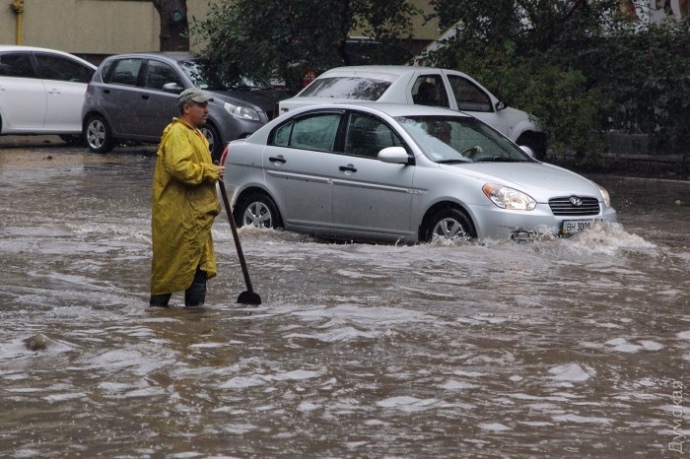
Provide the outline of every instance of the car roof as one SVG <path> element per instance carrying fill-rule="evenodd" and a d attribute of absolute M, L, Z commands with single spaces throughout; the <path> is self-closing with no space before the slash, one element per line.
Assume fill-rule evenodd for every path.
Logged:
<path fill-rule="evenodd" d="M 391 75 L 402 75 L 412 71 L 435 70 L 443 70 L 432 67 L 413 66 L 405 65 L 362 65 L 358 66 L 346 66 L 333 68 L 328 70 L 319 76 L 330 75 L 336 73 L 383 73 Z"/>
<path fill-rule="evenodd" d="M 146 52 L 137 52 L 117 54 L 111 55 L 107 57 L 107 60 L 126 58 L 133 57 L 157 57 L 177 61 L 184 61 L 196 58 L 191 53 L 185 52 L 171 52 L 151 51 Z"/>
<path fill-rule="evenodd" d="M 368 111 L 373 112 L 379 111 L 392 117 L 405 116 L 447 116 L 469 118 L 474 118 L 470 115 L 443 107 L 397 103 L 388 103 L 365 101 L 351 101 L 353 102 L 330 103 L 321 103 L 314 105 L 310 105 L 289 111 L 288 114 L 297 114 L 311 111 L 328 110 L 338 110 L 358 108 L 364 108 Z"/>
<path fill-rule="evenodd" d="M 145 55 L 152 56 L 167 57 L 179 61 L 183 61 L 192 59 L 196 58 L 191 53 L 182 51 L 152 51 L 150 52 L 145 52 L 133 53 L 136 55 Z"/>
<path fill-rule="evenodd" d="M 43 52 L 50 53 L 72 58 L 78 60 L 83 63 L 86 64 L 94 69 L 97 67 L 93 64 L 80 57 L 65 51 L 55 49 L 31 46 L 17 45 L 0 45 L 0 52 L 9 51 L 22 51 Z"/>

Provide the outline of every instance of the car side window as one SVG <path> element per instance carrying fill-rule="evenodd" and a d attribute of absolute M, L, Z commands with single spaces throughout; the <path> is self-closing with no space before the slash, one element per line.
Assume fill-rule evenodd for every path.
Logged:
<path fill-rule="evenodd" d="M 336 137 L 341 118 L 341 114 L 328 113 L 324 113 L 296 119 L 280 126 L 274 133 L 272 145 L 281 146 L 308 150 L 328 152 L 333 152 L 335 145 Z"/>
<path fill-rule="evenodd" d="M 143 63 L 143 59 L 134 58 L 120 59 L 111 67 L 109 73 L 105 76 L 104 81 L 107 83 L 136 86 L 139 72 Z"/>
<path fill-rule="evenodd" d="M 164 85 L 168 83 L 176 83 L 180 86 L 182 86 L 180 79 L 174 69 L 165 63 L 154 60 L 149 60 L 147 64 L 144 85 L 147 88 L 162 90 Z"/>
<path fill-rule="evenodd" d="M 91 68 L 85 66 L 70 59 L 59 56 L 48 55 L 37 53 L 35 55 L 38 65 L 38 73 L 40 78 L 44 79 L 83 83 L 89 83 L 94 72 Z"/>
<path fill-rule="evenodd" d="M 350 117 L 348 127 L 346 140 L 345 153 L 349 155 L 375 159 L 378 155 L 381 149 L 393 146 L 402 146 L 403 144 L 399 137 L 385 124 L 379 119 L 365 114 L 353 113 Z"/>
<path fill-rule="evenodd" d="M 27 78 L 36 78 L 30 55 L 27 53 L 6 53 L 4 54 L 0 54 L 0 76 Z"/>
<path fill-rule="evenodd" d="M 417 78 L 412 89 L 412 96 L 413 100 L 416 105 L 423 105 L 449 107 L 449 100 L 441 75 L 424 75 Z"/>
<path fill-rule="evenodd" d="M 462 111 L 470 111 L 489 112 L 493 111 L 491 101 L 487 94 L 472 82 L 462 77 L 454 75 L 449 75 L 448 78 L 457 103 L 458 109 Z"/>

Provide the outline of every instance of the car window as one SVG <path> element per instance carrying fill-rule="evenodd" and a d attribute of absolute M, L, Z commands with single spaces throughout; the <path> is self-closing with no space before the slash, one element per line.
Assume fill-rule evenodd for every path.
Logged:
<path fill-rule="evenodd" d="M 340 98 L 375 101 L 379 99 L 393 81 L 373 78 L 357 77 L 323 77 L 315 80 L 296 97 L 309 97 Z"/>
<path fill-rule="evenodd" d="M 341 115 L 332 113 L 324 113 L 305 117 L 298 118 L 278 127 L 274 133 L 272 141 L 272 145 L 309 150 L 328 152 L 334 151 L 335 142 Z"/>
<path fill-rule="evenodd" d="M 464 111 L 472 111 L 489 112 L 493 111 L 491 101 L 488 95 L 481 89 L 472 82 L 460 76 L 454 75 L 448 75 L 449 81 L 457 103 L 458 109 Z"/>
<path fill-rule="evenodd" d="M 4 76 L 28 78 L 34 78 L 36 77 L 29 53 L 7 53 L 5 54 L 0 54 L 0 76 Z"/>
<path fill-rule="evenodd" d="M 507 139 L 479 120 L 469 117 L 464 118 L 431 116 L 410 117 L 398 118 L 403 128 L 411 135 L 427 157 L 437 162 L 466 162 L 491 161 L 522 162 L 531 160 L 522 150 Z"/>
<path fill-rule="evenodd" d="M 423 105 L 449 107 L 449 100 L 441 75 L 426 75 L 418 77 L 412 89 L 412 97 L 415 104 L 419 105 Z"/>
<path fill-rule="evenodd" d="M 145 77 L 144 80 L 144 86 L 148 88 L 162 90 L 164 85 L 168 83 L 176 83 L 180 86 L 183 86 L 177 73 L 172 67 L 165 63 L 155 60 L 149 60 L 147 64 Z"/>
<path fill-rule="evenodd" d="M 346 141 L 345 153 L 350 155 L 371 158 L 376 158 L 381 149 L 393 146 L 403 146 L 402 142 L 396 134 L 385 124 L 377 118 L 367 115 L 357 113 L 353 113 L 350 117 L 347 134 Z"/>
<path fill-rule="evenodd" d="M 119 60 L 113 65 L 112 65 L 108 74 L 104 77 L 104 81 L 107 83 L 136 86 L 139 72 L 144 60 L 137 58 L 128 58 Z"/>
<path fill-rule="evenodd" d="M 89 83 L 94 72 L 91 68 L 65 57 L 38 53 L 35 54 L 38 65 L 38 75 L 43 79 L 84 83 Z"/>

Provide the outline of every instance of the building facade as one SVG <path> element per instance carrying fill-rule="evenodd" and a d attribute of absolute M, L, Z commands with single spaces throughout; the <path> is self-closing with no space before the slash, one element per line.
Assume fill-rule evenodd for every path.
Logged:
<path fill-rule="evenodd" d="M 86 58 L 96 64 L 107 55 L 131 52 L 159 50 L 160 18 L 151 0 L 14 0 L 10 2 L 6 0 L 0 4 L 0 44 L 18 44 L 58 49 Z M 204 19 L 209 12 L 209 2 L 220 0 L 186 0 L 190 25 L 194 19 Z M 415 24 L 415 35 L 418 40 L 429 42 L 440 34 L 433 23 L 424 24 L 420 17 Z M 415 0 L 416 5 L 429 10 L 428 1 Z M 198 50 L 201 45 L 192 38 L 190 45 L 193 50 Z"/>

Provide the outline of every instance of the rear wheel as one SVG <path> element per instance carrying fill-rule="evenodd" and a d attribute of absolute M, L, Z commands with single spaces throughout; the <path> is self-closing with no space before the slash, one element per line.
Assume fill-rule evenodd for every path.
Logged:
<path fill-rule="evenodd" d="M 238 227 L 247 226 L 253 226 L 261 228 L 282 228 L 283 225 L 281 217 L 275 204 L 271 198 L 263 194 L 258 193 L 254 193 L 238 201 L 233 211 L 233 216 Z"/>
<path fill-rule="evenodd" d="M 474 228 L 468 217 L 461 211 L 455 208 L 445 208 L 435 213 L 428 221 L 424 229 L 422 238 L 424 242 L 430 242 L 438 237 L 449 241 L 462 240 L 466 241 L 476 237 Z"/>
<path fill-rule="evenodd" d="M 110 151 L 114 148 L 115 142 L 110 128 L 104 118 L 99 115 L 90 115 L 87 119 L 84 128 L 84 138 L 90 150 L 97 153 L 105 153 Z"/>

